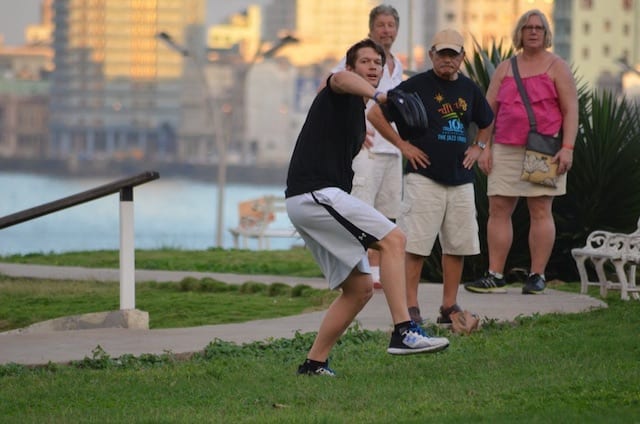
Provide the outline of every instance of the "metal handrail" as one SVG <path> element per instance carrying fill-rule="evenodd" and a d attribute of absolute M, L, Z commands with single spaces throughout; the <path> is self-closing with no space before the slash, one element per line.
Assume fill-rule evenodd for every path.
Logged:
<path fill-rule="evenodd" d="M 32 219 L 33 219 L 64 209 L 121 191 L 123 189 L 133 187 L 159 178 L 159 173 L 155 171 L 148 171 L 132 177 L 122 179 L 73 195 L 5 216 L 0 218 L 0 230 Z"/>
<path fill-rule="evenodd" d="M 134 219 L 133 206 L 133 187 L 159 178 L 159 173 L 155 171 L 147 171 L 135 176 L 118 180 L 98 187 L 15 213 L 0 218 L 0 229 L 4 228 L 33 219 L 64 209 L 109 195 L 120 192 L 120 247 L 119 251 L 120 279 L 120 310 L 135 309 L 135 263 L 134 232 L 133 223 Z"/>

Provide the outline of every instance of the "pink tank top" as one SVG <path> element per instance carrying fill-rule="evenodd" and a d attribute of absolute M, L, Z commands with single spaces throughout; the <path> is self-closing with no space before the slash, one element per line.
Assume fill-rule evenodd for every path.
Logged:
<path fill-rule="evenodd" d="M 530 127 L 526 110 L 513 76 L 504 76 L 497 95 L 498 110 L 495 122 L 495 142 L 510 145 L 526 145 L 526 137 Z M 529 97 L 536 120 L 538 132 L 545 134 L 554 135 L 560 131 L 562 124 L 562 115 L 558 98 L 558 94 L 554 83 L 547 74 L 543 74 L 522 78 L 523 83 Z"/>

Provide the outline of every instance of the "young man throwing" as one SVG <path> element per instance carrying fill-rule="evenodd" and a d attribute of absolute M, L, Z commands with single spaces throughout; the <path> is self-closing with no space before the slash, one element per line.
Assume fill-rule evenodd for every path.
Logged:
<path fill-rule="evenodd" d="M 336 375 L 328 366 L 329 353 L 339 338 L 374 294 L 366 249 L 373 248 L 380 252 L 381 280 L 394 325 L 393 331 L 387 352 L 391 354 L 407 354 L 438 351 L 446 348 L 450 342 L 445 338 L 429 337 L 417 324 L 411 321 L 407 310 L 404 265 L 405 234 L 382 214 L 366 203 L 350 195 L 353 177 L 352 160 L 360 150 L 365 138 L 365 102 L 369 99 L 382 103 L 386 102 L 386 93 L 376 91 L 385 61 L 384 50 L 372 40 L 366 39 L 355 44 L 347 51 L 346 70 L 330 75 L 326 85 L 316 96 L 296 143 L 290 163 L 285 194 L 287 210 L 290 219 L 318 263 L 331 288 L 342 290 L 339 296 L 329 307 L 305 362 L 298 369 L 298 374 L 325 375 Z"/>

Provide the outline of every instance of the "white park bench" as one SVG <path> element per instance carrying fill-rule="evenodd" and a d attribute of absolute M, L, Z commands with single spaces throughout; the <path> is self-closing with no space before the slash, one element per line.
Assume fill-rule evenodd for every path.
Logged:
<path fill-rule="evenodd" d="M 268 195 L 260 198 L 244 201 L 238 204 L 239 221 L 238 226 L 229 229 L 234 238 L 234 248 L 248 248 L 248 243 L 249 239 L 256 239 L 258 244 L 258 249 L 270 249 L 270 238 L 300 238 L 297 232 L 287 219 L 288 225 L 283 226 L 276 221 L 279 214 L 286 214 L 285 198 L 277 196 Z"/>
<path fill-rule="evenodd" d="M 594 231 L 588 236 L 585 247 L 572 249 L 571 253 L 576 263 L 581 283 L 581 293 L 587 293 L 588 285 L 600 286 L 600 295 L 605 297 L 610 289 L 621 290 L 621 299 L 628 300 L 630 295 L 635 299 L 640 300 L 640 287 L 636 287 L 636 267 L 640 262 L 640 218 L 635 232 L 627 234 L 621 233 L 615 233 L 599 230 Z M 594 265 L 596 279 L 591 281 L 586 265 L 588 260 Z M 605 270 L 606 264 L 611 264 L 615 271 L 615 280 L 610 279 Z"/>

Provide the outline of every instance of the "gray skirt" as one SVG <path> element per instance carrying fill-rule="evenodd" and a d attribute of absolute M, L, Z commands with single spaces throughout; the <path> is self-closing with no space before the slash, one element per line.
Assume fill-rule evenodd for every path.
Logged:
<path fill-rule="evenodd" d="M 493 143 L 491 148 L 493 163 L 492 172 L 488 175 L 487 184 L 487 195 L 490 196 L 496 195 L 514 197 L 560 196 L 566 194 L 566 173 L 559 177 L 557 184 L 555 188 L 532 183 L 527 181 L 522 181 L 520 178 L 522 172 L 525 147 Z"/>

